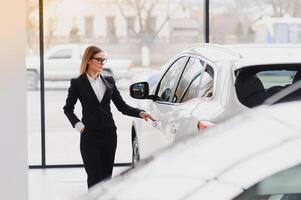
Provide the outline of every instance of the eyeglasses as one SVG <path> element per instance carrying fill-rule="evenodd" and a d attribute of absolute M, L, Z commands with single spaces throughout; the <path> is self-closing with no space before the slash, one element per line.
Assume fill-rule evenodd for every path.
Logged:
<path fill-rule="evenodd" d="M 96 60 L 98 64 L 104 64 L 108 61 L 107 60 L 106 58 L 95 58 L 97 57 L 91 59 L 95 59 Z"/>

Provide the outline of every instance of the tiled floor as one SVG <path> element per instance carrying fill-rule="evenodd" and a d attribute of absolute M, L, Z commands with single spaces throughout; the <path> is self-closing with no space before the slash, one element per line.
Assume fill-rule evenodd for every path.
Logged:
<path fill-rule="evenodd" d="M 71 199 L 80 195 L 87 192 L 86 179 L 86 174 L 83 168 L 62 168 L 58 169 L 29 169 L 29 200 L 62 200 Z M 113 172 L 113 176 L 114 176 L 129 168 L 127 167 L 115 167 Z"/>

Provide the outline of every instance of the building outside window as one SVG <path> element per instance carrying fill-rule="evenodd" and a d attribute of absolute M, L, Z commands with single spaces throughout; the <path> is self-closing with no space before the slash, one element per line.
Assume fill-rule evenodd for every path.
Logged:
<path fill-rule="evenodd" d="M 136 37 L 135 26 L 135 17 L 133 16 L 128 16 L 130 17 L 126 17 L 127 27 L 127 35 L 128 39 L 131 39 Z"/>
<path fill-rule="evenodd" d="M 85 19 L 85 37 L 89 38 L 93 36 L 94 34 L 94 16 L 87 16 L 83 19 Z"/>
<path fill-rule="evenodd" d="M 106 17 L 107 27 L 106 25 L 107 29 L 106 28 L 107 32 L 107 37 L 110 43 L 111 42 L 117 42 L 116 27 L 115 20 L 115 16 L 108 16 Z"/>
<path fill-rule="evenodd" d="M 154 33 L 156 32 L 157 23 L 157 19 L 156 21 L 157 17 L 153 16 L 149 18 L 151 19 L 148 21 L 150 21 L 149 24 L 149 32 Z"/>
<path fill-rule="evenodd" d="M 226 1 L 210 0 L 210 42 L 222 44 L 241 43 L 290 43 L 295 44 L 301 42 L 300 35 L 301 31 L 300 27 L 301 23 L 301 5 L 300 1 L 281 0 L 277 1 L 263 0 L 259 1 L 245 0 L 230 0 Z"/>

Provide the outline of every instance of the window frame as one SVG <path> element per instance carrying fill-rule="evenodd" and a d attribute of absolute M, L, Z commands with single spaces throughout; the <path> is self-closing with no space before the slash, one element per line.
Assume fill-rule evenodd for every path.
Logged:
<path fill-rule="evenodd" d="M 193 77 L 193 79 L 184 90 L 180 98 L 180 101 L 178 102 L 172 102 L 175 103 L 185 103 L 181 101 L 183 100 L 183 99 L 188 90 L 195 79 L 198 78 L 199 74 L 201 77 L 200 81 L 202 79 L 202 75 L 205 70 L 206 64 L 206 62 L 205 62 L 197 56 L 191 55 L 188 60 L 184 68 L 180 78 L 178 81 L 178 82 L 175 92 L 177 91 L 179 85 L 181 80 L 182 80 L 183 76 L 188 65 L 190 60 L 192 59 L 196 59 L 203 63 L 202 68 L 198 74 Z M 199 86 L 199 83 L 198 84 Z"/>
<path fill-rule="evenodd" d="M 187 93 L 190 88 L 190 87 L 195 80 L 199 78 L 201 79 L 199 80 L 198 81 L 197 85 L 196 90 L 198 90 L 200 82 L 202 78 L 203 74 L 203 73 L 200 72 L 195 76 L 194 77 L 188 86 L 186 87 L 184 93 L 183 91 L 183 95 L 182 95 L 179 103 L 184 103 L 192 99 L 197 98 L 196 96 L 196 92 L 194 96 L 194 97 L 189 99 L 185 101 L 183 101 Z"/>
<path fill-rule="evenodd" d="M 210 97 L 199 97 L 195 96 L 195 97 L 191 99 L 197 98 L 198 98 L 206 100 L 210 100 L 214 99 L 216 95 L 217 79 L 218 71 L 215 63 L 214 63 L 210 61 L 201 55 L 192 53 L 188 55 L 191 57 L 195 57 L 200 60 L 200 61 L 204 63 L 204 68 L 205 70 L 203 72 L 205 71 L 208 65 L 209 65 L 210 69 L 211 67 L 213 71 L 213 89 L 212 96 Z M 179 103 L 176 104 L 180 104 L 185 103 L 191 100 L 190 98 L 190 100 L 183 102 L 182 103 L 182 98 L 181 100 Z M 183 97 L 184 97 L 187 91 L 185 91 Z M 202 79 L 202 77 L 201 76 L 200 83 Z M 200 75 L 203 76 L 203 73 Z M 189 87 L 186 89 L 189 89 L 190 85 Z M 185 67 L 186 69 L 186 66 Z"/>
<path fill-rule="evenodd" d="M 180 78 L 181 79 L 183 72 L 184 71 L 189 60 L 190 56 L 186 54 L 181 54 L 172 59 L 172 62 L 169 63 L 167 68 L 164 73 L 161 77 L 160 80 L 157 85 L 155 93 L 155 97 L 154 101 L 159 103 L 172 104 L 173 104 L 171 100 L 167 101 L 161 101 L 158 96 L 159 91 L 161 87 L 161 84 L 163 79 L 169 71 L 174 64 L 179 60 L 182 58 L 183 58 L 187 59 L 183 62 L 185 63 L 183 69 L 181 71 L 181 75 L 179 76 L 178 77 L 176 81 L 176 85 L 174 89 L 173 88 L 171 95 L 172 93 L 172 97 L 173 96 L 178 86 L 179 82 Z"/>
<path fill-rule="evenodd" d="M 210 97 L 200 97 L 196 96 L 196 98 L 204 99 L 208 99 L 209 100 L 214 98 L 216 89 L 216 80 L 217 82 L 216 77 L 216 71 L 213 66 L 208 64 L 207 62 L 205 65 L 205 72 L 209 65 L 210 68 L 212 68 L 213 72 L 213 89 L 212 96 Z M 200 81 L 200 85 L 203 77 L 203 76 L 202 74 L 202 77 Z M 209 73 L 208 73 L 209 75 L 211 74 Z"/>

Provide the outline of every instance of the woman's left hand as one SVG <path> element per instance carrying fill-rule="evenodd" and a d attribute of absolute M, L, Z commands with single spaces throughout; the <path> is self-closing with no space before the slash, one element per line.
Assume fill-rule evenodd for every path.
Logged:
<path fill-rule="evenodd" d="M 150 114 L 143 111 L 139 113 L 139 116 L 145 120 L 145 121 L 149 121 L 147 120 L 149 119 L 153 121 L 155 121 L 155 120 Z"/>

